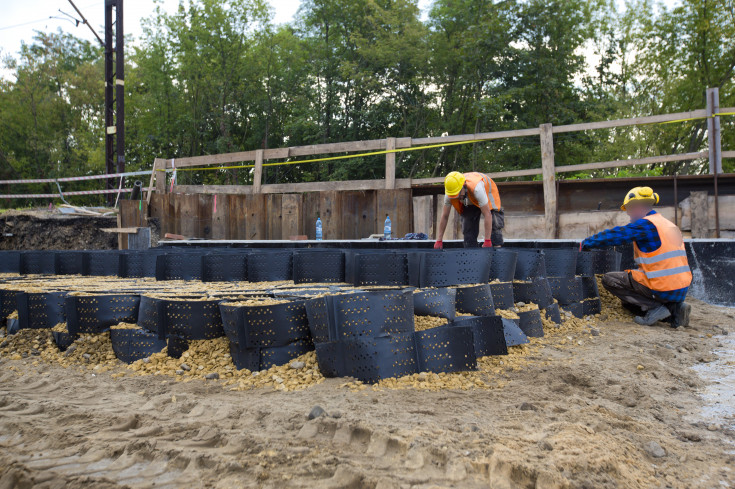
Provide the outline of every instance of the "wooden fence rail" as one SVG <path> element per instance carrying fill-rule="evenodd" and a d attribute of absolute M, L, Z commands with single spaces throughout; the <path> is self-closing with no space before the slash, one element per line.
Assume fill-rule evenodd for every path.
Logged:
<path fill-rule="evenodd" d="M 558 218 L 556 188 L 556 173 L 615 168 L 709 158 L 712 173 L 722 173 L 721 158 L 735 158 L 735 151 L 720 151 L 719 114 L 735 112 L 735 107 L 719 108 L 717 89 L 707 89 L 707 108 L 677 113 L 586 123 L 555 126 L 546 123 L 537 128 L 448 136 L 417 138 L 394 138 L 269 149 L 174 159 L 155 158 L 151 186 L 155 180 L 156 191 L 159 195 L 167 193 L 165 170 L 246 162 L 253 162 L 253 185 L 173 185 L 173 193 L 214 195 L 227 194 L 251 196 L 266 195 L 273 199 L 280 194 L 312 192 L 373 192 L 381 190 L 409 189 L 418 185 L 443 183 L 443 178 L 396 179 L 396 151 L 424 146 L 534 136 L 538 136 L 541 147 L 541 163 L 539 168 L 487 173 L 492 178 L 505 178 L 543 175 L 545 217 L 544 224 L 546 238 L 558 236 Z M 692 120 L 707 118 L 709 126 L 717 129 L 708 130 L 710 150 L 691 153 L 666 155 L 562 166 L 555 166 L 553 134 Z M 341 153 L 377 152 L 386 152 L 385 179 L 330 182 L 318 182 L 283 184 L 262 184 L 263 164 L 270 160 Z M 285 235 L 281 233 L 263 233 L 263 235 Z M 147 202 L 151 202 L 150 191 Z"/>

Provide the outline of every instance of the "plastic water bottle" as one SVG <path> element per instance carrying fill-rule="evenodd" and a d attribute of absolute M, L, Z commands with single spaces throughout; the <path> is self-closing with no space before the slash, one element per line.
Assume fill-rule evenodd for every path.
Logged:
<path fill-rule="evenodd" d="M 391 221 L 388 215 L 386 215 L 386 219 L 384 225 L 384 239 L 388 240 L 391 239 Z"/>
<path fill-rule="evenodd" d="M 323 236 L 321 219 L 318 216 L 316 223 L 316 240 L 322 240 Z"/>

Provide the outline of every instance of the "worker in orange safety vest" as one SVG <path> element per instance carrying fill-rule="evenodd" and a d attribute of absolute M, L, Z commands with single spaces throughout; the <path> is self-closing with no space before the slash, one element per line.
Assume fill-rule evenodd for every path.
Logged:
<path fill-rule="evenodd" d="M 453 171 L 445 177 L 445 191 L 444 204 L 434 248 L 443 249 L 443 238 L 447 225 L 452 206 L 462 218 L 462 227 L 465 247 L 477 247 L 478 243 L 480 216 L 484 217 L 485 238 L 482 247 L 500 246 L 503 244 L 504 212 L 502 208 L 499 193 L 495 182 L 485 174 L 474 172 L 464 173 Z"/>
<path fill-rule="evenodd" d="M 622 301 L 623 305 L 638 314 L 634 319 L 638 324 L 651 325 L 667 318 L 672 327 L 688 326 L 691 307 L 684 302 L 692 277 L 681 232 L 676 225 L 652 209 L 660 197 L 649 187 L 635 187 L 628 192 L 621 207 L 630 217 L 630 224 L 606 230 L 585 239 L 581 245 L 581 250 L 633 243 L 635 261 L 638 269 L 606 273 L 602 279 L 603 286 Z"/>

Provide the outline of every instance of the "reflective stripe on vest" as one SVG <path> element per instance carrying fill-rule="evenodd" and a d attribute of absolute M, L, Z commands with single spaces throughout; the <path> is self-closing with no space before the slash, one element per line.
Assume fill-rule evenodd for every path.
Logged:
<path fill-rule="evenodd" d="M 651 264 L 659 262 L 666 259 L 677 257 L 686 257 L 686 250 L 674 250 L 657 255 L 653 257 L 640 257 L 635 259 L 635 264 Z"/>
<path fill-rule="evenodd" d="M 682 289 L 691 285 L 692 273 L 687 261 L 687 257 L 681 233 L 676 225 L 659 214 L 653 214 L 644 218 L 655 226 L 661 243 L 660 247 L 652 252 L 642 252 L 634 241 L 634 254 L 635 262 L 639 268 L 630 272 L 634 280 L 652 290 L 661 292 Z"/>

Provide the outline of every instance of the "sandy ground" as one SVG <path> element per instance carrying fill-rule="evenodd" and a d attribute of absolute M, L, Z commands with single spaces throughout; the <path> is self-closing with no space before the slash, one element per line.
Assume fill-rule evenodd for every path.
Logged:
<path fill-rule="evenodd" d="M 560 488 L 735 487 L 735 434 L 731 412 L 710 409 L 714 374 L 695 371 L 718 361 L 716 351 L 726 352 L 735 333 L 735 311 L 693 301 L 692 327 L 675 331 L 667 327 L 641 327 L 624 317 L 600 321 L 591 335 L 587 329 L 529 350 L 526 361 L 497 375 L 497 387 L 485 389 L 426 391 L 345 387 L 345 379 L 330 379 L 313 387 L 295 392 L 280 392 L 269 388 L 234 392 L 213 381 L 174 382 L 170 377 L 155 376 L 111 378 L 112 371 L 95 375 L 87 371 L 22 360 L 0 359 L 0 488 L 125 487 L 291 487 L 364 488 L 425 487 Z M 306 416 L 318 404 L 327 413 L 310 421 Z M 733 406 L 735 399 L 718 397 L 718 401 Z M 731 359 L 719 364 L 733 372 Z M 734 395 L 722 388 L 718 396 Z"/>

